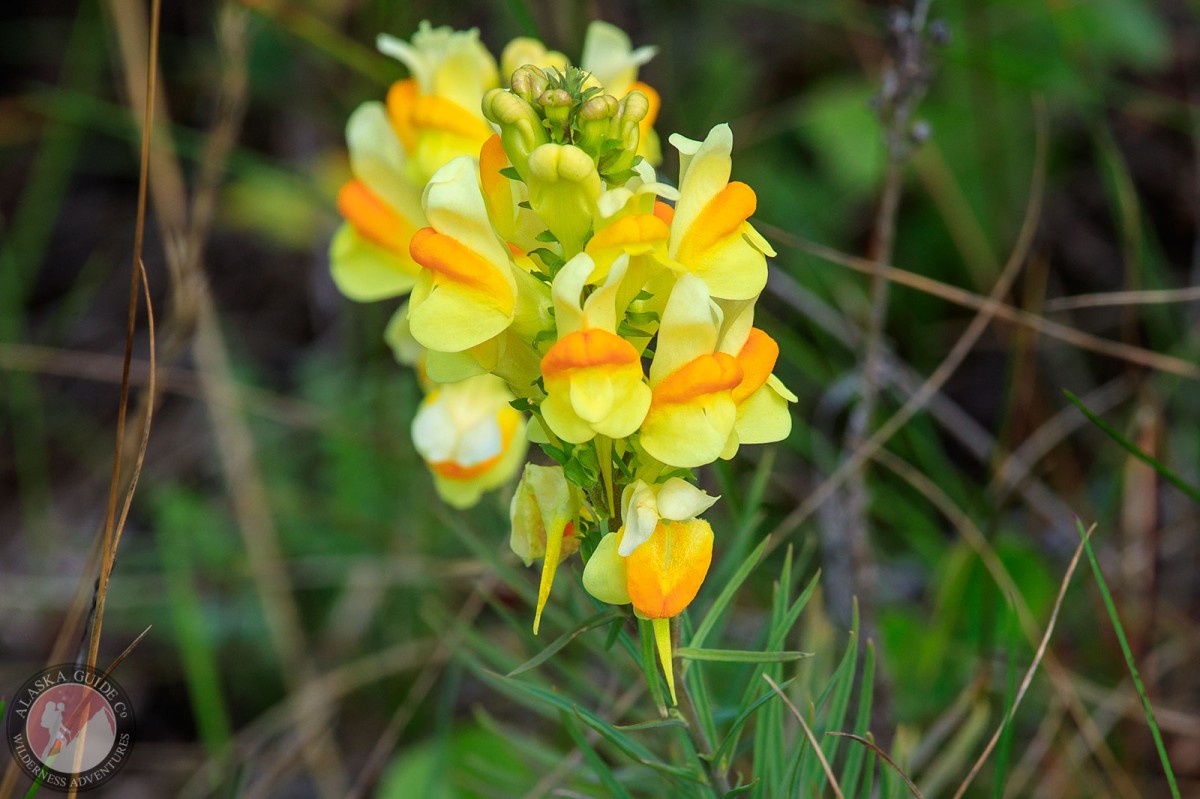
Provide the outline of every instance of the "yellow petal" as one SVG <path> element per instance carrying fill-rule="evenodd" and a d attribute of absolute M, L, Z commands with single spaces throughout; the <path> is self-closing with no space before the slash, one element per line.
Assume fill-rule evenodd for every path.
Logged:
<path fill-rule="evenodd" d="M 491 223 L 480 186 L 477 168 L 472 158 L 462 157 L 450 162 L 436 173 L 425 188 L 423 199 L 425 214 L 429 224 L 440 233 L 453 238 L 486 260 L 497 265 L 509 262 L 509 251 L 499 240 Z M 515 286 L 508 278 L 513 291 Z"/>
<path fill-rule="evenodd" d="M 701 278 L 686 274 L 681 276 L 675 284 L 662 315 L 655 352 L 649 375 L 651 385 L 655 386 L 684 365 L 703 355 L 711 354 L 716 348 L 720 323 L 716 308 L 711 301 L 708 288 Z"/>
<path fill-rule="evenodd" d="M 664 518 L 676 521 L 684 521 L 698 516 L 713 505 L 719 498 L 710 495 L 680 477 L 671 477 L 658 488 L 657 499 L 658 512 Z"/>
<path fill-rule="evenodd" d="M 416 265 L 410 258 L 401 256 L 370 241 L 357 232 L 351 224 L 345 223 L 338 229 L 331 244 L 330 256 L 331 275 L 340 292 L 352 300 L 366 302 L 398 296 L 406 293 L 413 287 L 417 279 L 413 269 Z"/>
<path fill-rule="evenodd" d="M 791 432 L 792 420 L 787 398 L 768 381 L 754 392 L 739 406 L 736 430 L 740 443 L 749 444 L 770 443 L 786 439 Z"/>
<path fill-rule="evenodd" d="M 602 21 L 594 21 L 588 27 L 580 63 L 582 69 L 591 73 L 607 92 L 617 97 L 623 97 L 637 76 L 638 67 L 651 59 L 657 51 L 656 47 L 649 46 L 633 49 L 628 35 L 618 27 Z"/>
<path fill-rule="evenodd" d="M 608 533 L 603 537 L 585 566 L 582 580 L 585 588 L 591 595 L 600 601 L 610 604 L 619 605 L 628 604 L 630 599 L 626 586 L 626 576 L 625 559 L 618 554 L 618 544 L 621 537 L 616 533 Z"/>
<path fill-rule="evenodd" d="M 362 182 L 415 229 L 425 224 L 421 203 L 421 187 L 412 183 L 407 176 L 408 160 L 393 128 L 389 122 L 388 114 L 382 103 L 369 102 L 361 105 L 353 112 L 347 123 L 346 136 L 352 170 L 356 178 Z"/>
<path fill-rule="evenodd" d="M 675 217 L 672 227 L 670 253 L 674 258 L 681 239 L 692 227 L 696 219 L 705 207 L 728 183 L 731 172 L 732 131 L 726 123 L 714 127 L 703 142 L 697 142 L 677 134 L 671 136 L 670 141 L 680 152 L 680 197 L 675 206 Z"/>
<path fill-rule="evenodd" d="M 714 461 L 725 448 L 737 418 L 737 407 L 732 398 L 732 389 L 742 381 L 742 370 L 734 358 L 724 353 L 717 353 L 696 359 L 670 375 L 653 388 L 654 398 L 641 427 L 641 444 L 651 456 L 672 466 L 691 468 Z"/>
<path fill-rule="evenodd" d="M 514 280 L 507 261 L 499 265 L 488 261 L 453 238 L 439 234 L 431 228 L 425 228 L 414 235 L 410 248 L 413 259 L 424 267 L 410 301 L 409 320 L 413 337 L 425 347 L 445 352 L 460 352 L 496 336 L 511 324 L 515 311 Z"/>

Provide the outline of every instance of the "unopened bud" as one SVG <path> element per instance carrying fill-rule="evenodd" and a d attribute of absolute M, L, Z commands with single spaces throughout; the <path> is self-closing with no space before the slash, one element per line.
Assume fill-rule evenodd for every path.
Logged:
<path fill-rule="evenodd" d="M 615 97 L 606 94 L 594 98 L 584 103 L 580 111 L 580 118 L 586 122 L 592 122 L 606 120 L 615 116 L 619 110 L 619 104 Z"/>
<path fill-rule="evenodd" d="M 535 100 L 546 88 L 549 82 L 544 72 L 536 66 L 527 64 L 513 71 L 510 82 L 510 86 L 513 92 L 528 102 L 532 104 Z"/>
<path fill-rule="evenodd" d="M 634 90 L 628 93 L 620 104 L 620 117 L 623 123 L 631 122 L 636 124 L 641 122 L 649 112 L 649 100 L 643 92 Z"/>

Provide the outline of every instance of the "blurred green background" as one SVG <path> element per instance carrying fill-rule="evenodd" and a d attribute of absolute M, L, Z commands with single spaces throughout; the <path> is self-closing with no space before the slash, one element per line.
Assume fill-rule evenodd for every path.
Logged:
<path fill-rule="evenodd" d="M 144 257 L 158 320 L 159 399 L 146 461 L 108 597 L 102 663 L 154 626 L 116 675 L 136 699 L 140 732 L 131 765 L 94 796 L 338 795 L 338 777 L 387 797 L 607 795 L 555 708 L 485 676 L 509 671 L 596 612 L 578 585 L 578 562 L 563 570 L 541 639 L 529 634 L 534 577 L 507 552 L 507 493 L 462 514 L 441 506 L 407 433 L 420 391 L 381 340 L 393 304 L 355 305 L 339 297 L 327 273 L 336 189 L 347 173 L 342 127 L 357 103 L 380 97 L 404 69 L 372 50 L 377 31 L 408 38 L 421 20 L 479 30 L 493 53 L 521 34 L 577 57 L 588 21 L 604 18 L 660 52 L 640 73 L 664 98 L 657 131 L 699 138 L 719 121 L 735 130 L 734 176 L 758 192 L 756 223 L 780 252 L 757 322 L 781 343 L 780 377 L 799 395 L 791 439 L 708 469 L 702 484 L 724 497 L 712 514 L 718 549 L 697 612 L 709 606 L 743 560 L 841 462 L 846 422 L 857 395 L 869 300 L 867 278 L 795 245 L 811 240 L 857 257 L 867 253 L 886 164 L 880 123 L 871 105 L 888 52 L 888 4 L 861 0 L 637 2 L 257 0 L 231 4 L 167 1 L 162 15 L 160 106 Z M 1041 631 L 1078 538 L 1073 515 L 1098 524 L 1094 540 L 1145 678 L 1185 797 L 1200 788 L 1200 579 L 1197 506 L 1089 423 L 1062 395 L 1065 388 L 1193 485 L 1200 482 L 1200 386 L 1195 379 L 1083 350 L 1034 327 L 992 323 L 934 400 L 888 443 L 889 460 L 868 466 L 869 522 L 878 571 L 871 608 L 881 671 L 872 726 L 930 797 L 950 795 L 1000 720 L 1033 653 L 1008 596 L 961 533 L 965 518 L 1007 568 Z M 1190 0 L 933 0 L 930 13 L 948 32 L 917 115 L 930 130 L 906 166 L 896 229 L 895 266 L 985 296 L 1016 243 L 1034 182 L 1039 112 L 1048 144 L 1037 233 L 1007 303 L 1046 321 L 1195 363 L 1200 352 L 1200 305 L 1193 291 L 1138 305 L 1067 306 L 1060 298 L 1100 292 L 1182 289 L 1200 284 L 1200 8 Z M 125 65 L 141 63 L 149 6 L 139 0 L 45 1 L 0 9 L 0 693 L 10 691 L 49 657 L 79 585 L 90 596 L 89 551 L 105 516 L 137 195 L 140 101 Z M 1051 645 L 1057 677 L 1074 688 L 1074 706 L 1043 672 L 969 796 L 1165 796 L 1165 782 L 1094 580 L 1085 565 L 1076 576 Z M 780 590 L 797 592 L 824 565 L 823 581 L 784 646 L 816 655 L 781 671 L 803 704 L 840 662 L 850 627 L 837 513 L 821 510 L 753 571 L 718 627 L 722 648 L 759 649 Z M 623 725 L 655 718 L 637 663 L 596 628 L 585 632 L 525 678 Z M 894 413 L 962 335 L 975 312 L 913 288 L 892 286 L 879 421 Z M 671 796 L 670 783 L 602 740 L 597 749 L 635 796 Z M 719 722 L 751 679 L 752 666 L 714 663 L 708 677 Z M 168 274 L 166 249 L 177 247 L 201 265 L 208 289 Z M 135 345 L 133 409 L 144 408 L 147 348 L 144 318 Z M 669 761 L 677 745 L 667 728 L 644 728 L 637 738 Z M 734 761 L 750 773 L 750 735 Z M 78 631 L 59 650 L 74 659 Z"/>

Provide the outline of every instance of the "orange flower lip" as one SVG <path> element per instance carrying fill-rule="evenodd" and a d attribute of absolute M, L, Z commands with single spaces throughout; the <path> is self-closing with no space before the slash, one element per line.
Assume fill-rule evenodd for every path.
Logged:
<path fill-rule="evenodd" d="M 662 520 L 651 538 L 636 549 L 626 560 L 628 593 L 635 608 L 646 618 L 670 618 L 682 612 L 696 596 L 711 564 L 713 536 L 709 523 L 699 519 L 681 522 Z"/>
<path fill-rule="evenodd" d="M 669 238 L 670 231 L 666 222 L 656 215 L 650 214 L 640 214 L 623 217 L 596 233 L 588 243 L 587 250 L 591 252 L 637 244 L 664 242 Z"/>
<path fill-rule="evenodd" d="M 682 404 L 707 395 L 733 389 L 741 383 L 744 375 L 743 368 L 733 356 L 719 352 L 711 355 L 702 355 L 685 364 L 662 380 L 653 390 L 653 405 Z"/>
<path fill-rule="evenodd" d="M 655 201 L 653 214 L 669 226 L 673 221 L 675 213 L 675 209 L 670 205 L 661 201 Z"/>
<path fill-rule="evenodd" d="M 737 233 L 740 228 L 755 212 L 757 200 L 754 191 L 744 183 L 735 181 L 730 183 L 710 200 L 700 212 L 681 240 L 679 250 L 679 258 L 686 261 L 688 254 L 704 252 L 720 241 Z"/>
<path fill-rule="evenodd" d="M 413 235 L 409 247 L 411 258 L 435 274 L 435 282 L 443 284 L 450 283 L 492 297 L 496 303 L 511 306 L 514 301 L 512 290 L 496 266 L 454 238 L 439 233 L 433 228 L 427 227 L 419 230 Z"/>
<path fill-rule="evenodd" d="M 396 81 L 388 92 L 386 104 L 389 118 L 396 134 L 407 152 L 412 153 L 417 149 L 419 133 L 424 130 L 440 131 L 483 141 L 491 135 L 491 129 L 467 110 L 450 100 L 440 96 L 421 96 L 415 79 Z"/>
<path fill-rule="evenodd" d="M 779 346 L 769 335 L 757 328 L 752 328 L 746 341 L 737 355 L 737 360 L 743 370 L 743 378 L 740 384 L 733 389 L 732 395 L 735 403 L 740 404 L 765 383 L 771 374 L 779 354 Z"/>
<path fill-rule="evenodd" d="M 552 379 L 571 369 L 601 366 L 622 366 L 639 362 L 639 356 L 632 344 L 616 335 L 600 328 L 592 328 L 573 332 L 556 343 L 543 358 L 541 364 L 543 375 Z"/>
<path fill-rule="evenodd" d="M 367 187 L 361 180 L 351 180 L 342 186 L 338 194 L 337 203 L 340 213 L 363 237 L 388 250 L 398 253 L 404 253 L 412 236 L 412 226 L 396 211 Z"/>

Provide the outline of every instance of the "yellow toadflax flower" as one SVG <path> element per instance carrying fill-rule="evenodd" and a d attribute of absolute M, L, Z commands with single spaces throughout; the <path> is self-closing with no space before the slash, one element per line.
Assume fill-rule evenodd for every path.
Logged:
<path fill-rule="evenodd" d="M 553 293 L 558 339 L 542 359 L 541 368 L 547 395 L 541 406 L 543 417 L 553 433 L 569 443 L 583 443 L 599 435 L 622 438 L 632 434 L 643 420 L 651 401 L 651 391 L 644 380 L 639 351 L 616 333 L 617 294 L 628 263 L 628 256 L 622 256 L 614 262 L 605 281 L 585 301 L 581 301 L 588 277 L 595 268 L 588 254 L 581 253 L 564 265 L 554 280 Z"/>
<path fill-rule="evenodd" d="M 756 209 L 756 196 L 751 188 L 741 182 L 729 182 L 731 170 L 732 132 L 726 123 L 713 128 L 703 142 L 697 142 L 677 134 L 671 136 L 670 141 L 680 152 L 680 197 L 675 207 L 669 253 L 686 271 L 704 280 L 713 298 L 742 300 L 756 298 L 766 284 L 767 268 L 765 258 L 776 254 L 772 247 L 747 221 Z"/>
<path fill-rule="evenodd" d="M 412 336 L 428 349 L 451 353 L 461 352 L 486 342 L 506 329 L 514 319 L 517 299 L 517 284 L 508 252 L 492 228 L 479 186 L 475 162 L 469 157 L 459 157 L 438 171 L 425 189 L 423 204 L 430 226 L 417 231 L 410 244 L 410 254 L 422 269 L 410 301 L 408 315 Z"/>
<path fill-rule="evenodd" d="M 738 409 L 732 393 L 743 380 L 743 369 L 735 357 L 717 349 L 721 317 L 720 309 L 711 301 L 705 281 L 686 273 L 677 280 L 663 313 L 649 377 L 654 397 L 641 428 L 641 445 L 653 458 L 672 466 L 690 468 L 712 462 L 737 442 L 734 432 Z"/>
<path fill-rule="evenodd" d="M 727 313 L 720 349 L 736 358 L 743 371 L 743 380 L 733 389 L 732 396 L 737 408 L 737 419 L 735 425 L 737 444 L 760 444 L 784 440 L 791 431 L 792 420 L 788 404 L 797 401 L 797 397 L 772 373 L 779 354 L 779 346 L 766 332 L 752 326 L 754 301 L 725 304 L 733 306 Z M 736 445 L 722 453 L 723 458 L 731 458 L 736 452 Z"/>
<path fill-rule="evenodd" d="M 599 600 L 613 604 L 631 603 L 638 616 L 651 620 L 660 661 L 667 679 L 673 702 L 676 698 L 672 661 L 669 620 L 686 609 L 698 592 L 711 564 L 713 535 L 710 525 L 702 519 L 692 518 L 678 521 L 662 518 L 657 522 L 649 537 L 626 558 L 620 554 L 623 538 L 629 534 L 629 523 L 616 533 L 610 533 L 602 539 L 585 566 L 583 581 L 586 590 Z"/>
<path fill-rule="evenodd" d="M 479 41 L 478 30 L 456 31 L 448 27 L 434 28 L 425 20 L 410 43 L 385 34 L 378 36 L 377 45 L 380 51 L 401 61 L 408 67 L 411 77 L 393 84 L 387 96 L 388 114 L 394 130 L 409 156 L 409 176 L 416 185 L 424 185 L 438 169 L 459 155 L 476 156 L 481 145 L 492 133 L 480 111 L 480 104 L 485 92 L 500 85 L 495 60 Z"/>
<path fill-rule="evenodd" d="M 351 115 L 346 132 L 352 170 L 354 178 L 343 186 L 338 197 L 338 207 L 345 220 L 331 243 L 331 274 L 340 291 L 349 298 L 360 301 L 371 301 L 403 295 L 414 285 L 420 267 L 410 257 L 408 245 L 413 232 L 425 224 L 419 189 L 413 186 L 405 174 L 406 156 L 391 130 L 382 103 L 370 102 L 362 105 Z"/>
<path fill-rule="evenodd" d="M 422 403 L 413 421 L 412 436 L 415 447 L 430 469 L 439 495 L 451 505 L 462 509 L 475 504 L 483 493 L 509 481 L 523 461 L 526 453 L 525 423 L 521 414 L 508 404 L 514 398 L 503 381 L 491 375 L 480 375 L 460 382 L 433 388 Z"/>

